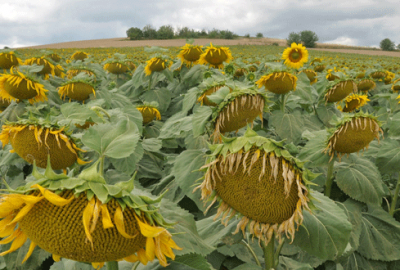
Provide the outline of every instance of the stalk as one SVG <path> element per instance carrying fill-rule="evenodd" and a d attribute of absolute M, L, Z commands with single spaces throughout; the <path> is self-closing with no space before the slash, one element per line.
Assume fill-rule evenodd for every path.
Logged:
<path fill-rule="evenodd" d="M 100 169 L 99 169 L 101 176 L 104 176 L 104 164 L 105 156 L 101 156 L 100 159 Z"/>
<path fill-rule="evenodd" d="M 275 242 L 274 238 L 274 232 L 273 234 L 270 241 L 266 247 L 265 243 L 262 241 L 261 240 L 261 245 L 264 253 L 265 265 L 265 270 L 269 270 L 275 268 L 275 261 L 274 246 Z"/>
<path fill-rule="evenodd" d="M 153 71 L 150 75 L 149 79 L 148 90 L 148 91 L 151 90 L 151 85 L 152 81 Z"/>
<path fill-rule="evenodd" d="M 274 257 L 276 264 L 278 264 L 279 260 L 279 256 L 285 242 L 285 239 L 287 238 L 283 238 L 281 243 L 278 246 L 275 252 Z"/>
<path fill-rule="evenodd" d="M 333 175 L 334 159 L 330 161 L 328 165 L 328 169 L 326 182 L 325 189 L 325 196 L 330 197 L 331 193 L 331 191 L 333 180 Z"/>
<path fill-rule="evenodd" d="M 285 106 L 286 98 L 286 94 L 281 94 L 281 109 L 284 114 L 285 111 Z"/>
<path fill-rule="evenodd" d="M 118 270 L 118 262 L 116 261 L 112 261 L 110 262 L 106 262 L 106 264 L 107 270 Z"/>
<path fill-rule="evenodd" d="M 257 265 L 261 267 L 261 265 L 254 251 L 248 243 L 243 239 L 242 238 L 241 244 L 245 246 L 250 252 L 255 260 L 257 264 Z"/>
<path fill-rule="evenodd" d="M 397 200 L 399 196 L 400 188 L 400 176 L 399 174 L 399 178 L 398 178 L 396 187 L 393 197 L 389 213 L 393 218 L 393 216 L 396 211 L 395 207 L 396 209 Z"/>

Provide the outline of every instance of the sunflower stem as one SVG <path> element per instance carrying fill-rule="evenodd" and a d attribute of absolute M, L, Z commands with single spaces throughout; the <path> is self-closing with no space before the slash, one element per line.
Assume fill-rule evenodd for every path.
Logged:
<path fill-rule="evenodd" d="M 148 90 L 149 92 L 151 89 L 152 79 L 153 73 L 153 71 L 150 75 L 149 79 Z"/>
<path fill-rule="evenodd" d="M 118 262 L 116 261 L 112 261 L 110 262 L 106 262 L 107 270 L 118 270 Z"/>
<path fill-rule="evenodd" d="M 285 106 L 286 98 L 286 94 L 281 94 L 281 109 L 284 114 L 285 111 Z"/>
<path fill-rule="evenodd" d="M 261 245 L 264 253 L 265 265 L 265 270 L 269 270 L 275 268 L 275 259 L 274 246 L 275 242 L 274 238 L 274 232 L 268 244 L 266 246 L 265 244 L 262 240 L 261 243 Z"/>
<path fill-rule="evenodd" d="M 254 251 L 248 243 L 243 239 L 242 238 L 241 244 L 245 246 L 250 252 L 255 260 L 257 264 L 257 265 L 261 267 L 261 265 L 257 257 L 257 256 Z"/>
<path fill-rule="evenodd" d="M 331 193 L 331 191 L 333 180 L 333 173 L 334 161 L 335 161 L 334 159 L 330 161 L 328 165 L 327 177 L 325 187 L 325 196 L 330 197 Z"/>
<path fill-rule="evenodd" d="M 100 168 L 99 172 L 100 170 L 100 175 L 103 176 L 104 176 L 104 164 L 105 156 L 101 156 L 103 157 L 100 157 Z"/>
<path fill-rule="evenodd" d="M 136 262 L 137 263 L 133 266 L 132 270 L 136 270 L 138 267 L 140 263 L 140 261 Z"/>
<path fill-rule="evenodd" d="M 285 239 L 287 238 L 283 238 L 282 242 L 279 244 L 275 252 L 275 256 L 274 257 L 276 265 L 278 264 L 279 260 L 279 256 L 285 242 Z"/>
<path fill-rule="evenodd" d="M 400 186 L 400 176 L 399 174 L 399 178 L 398 178 L 396 187 L 391 204 L 390 210 L 389 213 L 392 217 L 396 211 L 396 207 L 398 196 L 399 198 Z"/>

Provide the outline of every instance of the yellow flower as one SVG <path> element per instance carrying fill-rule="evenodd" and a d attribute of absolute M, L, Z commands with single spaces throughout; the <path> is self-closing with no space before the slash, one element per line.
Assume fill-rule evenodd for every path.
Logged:
<path fill-rule="evenodd" d="M 24 65 L 31 65 L 35 64 L 43 66 L 43 69 L 39 72 L 36 74 L 43 75 L 45 80 L 49 79 L 50 75 L 49 77 L 50 73 L 53 77 L 57 75 L 55 74 L 56 70 L 56 67 L 43 56 L 41 57 L 35 57 L 25 60 Z"/>
<path fill-rule="evenodd" d="M 188 44 L 186 44 L 186 45 L 182 47 L 178 55 L 178 56 L 181 60 L 183 64 L 184 63 L 189 67 L 193 65 L 198 63 L 198 61 L 200 58 L 200 56 L 203 52 L 202 48 L 203 46 Z"/>
<path fill-rule="evenodd" d="M 161 116 L 159 111 L 156 107 L 149 105 L 142 105 L 135 108 L 141 112 L 143 119 L 143 124 L 147 124 L 153 121 L 154 118 L 158 119 L 156 120 L 161 120 Z"/>
<path fill-rule="evenodd" d="M 152 72 L 159 72 L 163 70 L 168 67 L 168 60 L 160 57 L 154 57 L 152 58 L 146 62 L 145 71 L 146 75 L 148 76 L 152 74 Z"/>
<path fill-rule="evenodd" d="M 72 60 L 82 60 L 82 61 L 87 58 L 88 58 L 88 53 L 81 51 L 76 51 L 71 57 Z"/>
<path fill-rule="evenodd" d="M 61 99 L 65 99 L 65 97 L 70 97 L 68 98 L 76 100 L 85 102 L 84 101 L 89 98 L 90 94 L 93 94 L 95 98 L 96 95 L 94 87 L 90 83 L 82 81 L 73 81 L 73 80 L 66 83 L 60 87 L 58 89 L 58 95 L 59 93 Z"/>
<path fill-rule="evenodd" d="M 210 42 L 210 46 L 206 48 L 204 53 L 200 55 L 199 64 L 207 64 L 215 68 L 223 69 L 223 64 L 224 62 L 229 63 L 233 58 L 229 48 L 227 47 L 216 47 L 211 44 Z"/>
<path fill-rule="evenodd" d="M 285 49 L 282 55 L 282 59 L 285 59 L 284 64 L 288 66 L 289 67 L 295 68 L 299 68 L 303 66 L 308 60 L 308 52 L 306 48 L 301 44 L 292 43 L 290 47 Z"/>
<path fill-rule="evenodd" d="M 340 106 L 337 108 L 343 112 L 352 112 L 358 109 L 366 104 L 369 100 L 367 95 L 362 95 L 354 94 L 354 93 L 346 97 L 344 101 L 345 105 L 344 107 Z"/>
<path fill-rule="evenodd" d="M 262 76 L 256 83 L 259 88 L 263 87 L 264 85 L 265 89 L 273 93 L 278 94 L 285 94 L 292 90 L 295 91 L 297 83 L 297 77 L 287 72 L 282 71 L 284 72 L 273 72 L 269 74 Z"/>
<path fill-rule="evenodd" d="M 113 74 L 121 74 L 127 72 L 129 69 L 129 67 L 125 64 L 117 62 L 113 62 L 111 63 L 107 63 L 104 65 L 104 69 Z"/>
<path fill-rule="evenodd" d="M 0 69 L 9 69 L 22 63 L 22 61 L 17 57 L 15 55 L 13 51 L 8 51 L 10 52 L 0 52 Z"/>

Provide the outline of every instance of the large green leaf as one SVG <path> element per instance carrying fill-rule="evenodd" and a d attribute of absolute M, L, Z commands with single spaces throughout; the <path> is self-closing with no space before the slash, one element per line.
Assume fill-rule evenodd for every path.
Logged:
<path fill-rule="evenodd" d="M 262 270 L 263 268 L 257 265 L 250 263 L 245 263 L 232 269 L 233 270 Z"/>
<path fill-rule="evenodd" d="M 382 141 L 380 146 L 379 148 L 378 155 L 376 159 L 376 164 L 382 173 L 394 173 L 398 172 L 398 166 L 400 163 L 400 151 L 398 151 L 398 150 L 400 146 L 399 142 L 394 140 L 389 139 L 385 139 L 387 140 Z"/>
<path fill-rule="evenodd" d="M 344 251 L 349 241 L 352 226 L 343 210 L 327 197 L 318 192 L 312 192 L 312 196 L 315 198 L 314 203 L 317 209 L 310 213 L 307 211 L 303 211 L 304 219 L 303 225 L 295 235 L 294 244 L 313 255 L 323 259 L 332 260 L 339 257 Z"/>
<path fill-rule="evenodd" d="M 368 212 L 362 212 L 362 228 L 360 241 L 360 245 L 357 251 L 362 255 L 368 259 L 386 261 L 400 260 L 400 223 L 398 222 L 379 206 L 368 205 Z"/>
<path fill-rule="evenodd" d="M 336 183 L 341 190 L 352 198 L 361 202 L 380 205 L 383 197 L 385 193 L 382 186 L 383 183 L 379 172 L 374 163 L 365 158 L 359 157 L 353 153 L 349 158 L 344 160 L 336 165 L 335 168 L 337 170 L 336 179 Z"/>
<path fill-rule="evenodd" d="M 400 112 L 398 112 L 393 115 L 389 124 L 389 137 L 396 139 L 400 139 Z"/>
<path fill-rule="evenodd" d="M 237 225 L 239 221 L 235 219 L 230 220 L 230 221 L 226 227 L 221 223 L 220 219 L 214 220 L 214 215 L 203 219 L 196 222 L 198 229 L 199 234 L 206 243 L 212 246 L 216 246 L 221 243 L 227 243 L 226 238 L 229 238 L 235 230 Z"/>
<path fill-rule="evenodd" d="M 171 101 L 171 93 L 168 89 L 164 88 L 162 89 L 147 90 L 140 98 L 144 100 L 142 101 L 150 102 L 157 101 L 159 105 L 159 111 L 162 112 L 166 111 Z"/>
<path fill-rule="evenodd" d="M 326 143 L 328 138 L 328 132 L 325 130 L 320 130 L 322 131 L 310 132 L 306 131 L 301 135 L 305 138 L 309 140 L 301 150 L 298 156 L 299 159 L 307 163 L 307 166 L 312 167 L 317 167 L 324 166 L 328 165 L 330 158 L 328 154 L 324 153 L 325 149 L 327 145 Z"/>
<path fill-rule="evenodd" d="M 91 264 L 89 263 L 78 262 L 76 261 L 65 259 L 60 260 L 62 261 L 57 262 L 50 267 L 50 270 L 93 270 L 93 268 Z M 104 270 L 108 267 L 105 266 L 98 270 Z"/>
<path fill-rule="evenodd" d="M 95 151 L 101 155 L 104 155 L 113 158 L 124 158 L 130 156 L 134 151 L 138 143 L 140 136 L 137 126 L 132 122 L 127 119 L 124 119 L 115 124 L 111 123 L 95 125 L 89 128 L 82 137 L 82 141 L 84 145 Z"/>
<path fill-rule="evenodd" d="M 286 269 L 295 270 L 312 270 L 314 269 L 310 264 L 306 263 L 302 263 L 292 259 L 288 257 L 280 256 L 279 259 L 279 265 L 277 266 L 277 270 L 288 270 Z"/>
<path fill-rule="evenodd" d="M 343 268 L 343 270 L 386 270 L 386 263 L 378 261 L 372 261 L 365 258 L 358 253 L 354 251 L 351 255 L 340 260 L 339 261 Z"/>
<path fill-rule="evenodd" d="M 192 254 L 188 254 L 181 256 L 177 256 L 173 262 L 172 260 L 168 266 L 163 269 L 168 270 L 214 270 L 214 269 L 207 261 L 204 257 L 198 254 L 194 254 L 190 253 Z"/>
<path fill-rule="evenodd" d="M 62 112 L 63 117 L 59 122 L 58 120 L 58 124 L 63 125 L 79 124 L 81 125 L 85 124 L 86 120 L 91 119 L 95 122 L 97 122 L 101 121 L 101 119 L 94 111 L 89 108 L 85 106 L 75 102 L 70 102 L 72 103 L 64 103 L 60 108 L 61 114 Z"/>
<path fill-rule="evenodd" d="M 160 133 L 159 138 L 162 139 L 177 138 L 181 136 L 184 133 L 191 130 L 192 128 L 192 116 L 185 116 L 179 113 L 171 117 L 165 122 L 160 131 Z"/>
<path fill-rule="evenodd" d="M 276 132 L 281 139 L 285 139 L 288 143 L 292 142 L 296 144 L 300 141 L 302 132 L 304 131 L 304 122 L 301 115 L 300 111 L 297 110 L 292 113 L 284 113 L 281 111 L 274 111 L 270 119 L 270 124 L 275 128 Z"/>
<path fill-rule="evenodd" d="M 210 121 L 210 117 L 212 114 L 212 110 L 210 107 L 206 106 L 199 106 L 194 109 L 193 120 L 193 124 L 192 122 L 193 128 L 193 133 L 194 137 L 200 136 L 201 135 L 205 132 L 205 128 L 206 124 Z"/>

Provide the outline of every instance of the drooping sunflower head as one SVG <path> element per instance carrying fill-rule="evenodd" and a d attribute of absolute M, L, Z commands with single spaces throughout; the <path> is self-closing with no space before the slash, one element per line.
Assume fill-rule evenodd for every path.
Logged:
<path fill-rule="evenodd" d="M 212 115 L 212 121 L 216 125 L 213 134 L 214 141 L 219 141 L 221 134 L 228 132 L 236 131 L 250 124 L 252 125 L 254 120 L 259 116 L 262 122 L 263 120 L 263 112 L 267 110 L 267 104 L 268 100 L 266 96 L 256 90 L 255 86 L 250 87 L 245 85 L 235 84 L 232 92 L 227 91 L 228 93 L 223 100 L 215 109 Z"/>
<path fill-rule="evenodd" d="M 158 109 L 158 103 L 156 102 L 148 103 L 146 102 L 142 105 L 140 105 L 136 107 L 137 111 L 138 109 L 142 115 L 143 119 L 143 124 L 147 124 L 151 122 L 156 118 L 156 120 L 161 120 L 161 115 Z"/>
<path fill-rule="evenodd" d="M 325 99 L 327 103 L 337 102 L 342 100 L 343 99 L 351 93 L 356 93 L 357 91 L 357 84 L 352 80 L 342 80 L 344 81 L 336 82 L 331 82 L 328 86 L 328 88 L 325 95 Z"/>
<path fill-rule="evenodd" d="M 321 64 L 317 65 L 314 66 L 314 71 L 319 72 L 321 72 L 325 70 L 326 66 L 327 65 Z"/>
<path fill-rule="evenodd" d="M 373 90 L 376 86 L 376 83 L 372 80 L 368 78 L 367 78 L 360 80 L 357 84 L 357 88 L 359 91 L 366 92 Z"/>
<path fill-rule="evenodd" d="M 395 74 L 389 71 L 385 71 L 386 76 L 385 76 L 384 80 L 385 84 L 391 84 L 393 79 L 395 78 Z"/>
<path fill-rule="evenodd" d="M 334 69 L 328 69 L 327 71 L 326 78 L 328 81 L 332 81 L 340 79 L 340 76 L 337 74 L 332 74 L 338 72 L 339 72 L 335 66 Z"/>
<path fill-rule="evenodd" d="M 335 129 L 331 130 L 331 134 L 329 137 L 325 151 L 327 153 L 331 156 L 331 160 L 336 154 L 340 160 L 343 155 L 357 152 L 366 148 L 368 149 L 369 144 L 375 137 L 379 142 L 379 132 L 384 133 L 380 127 L 380 124 L 376 118 L 362 112 L 358 112 L 360 113 L 346 115 L 341 119 L 338 122 Z"/>
<path fill-rule="evenodd" d="M 206 79 L 198 86 L 199 92 L 199 96 L 197 100 L 197 101 L 201 103 L 201 105 L 212 106 L 216 106 L 217 104 L 213 102 L 208 99 L 208 96 L 214 93 L 226 85 L 226 76 L 212 75 Z"/>
<path fill-rule="evenodd" d="M 317 80 L 317 74 L 314 70 L 308 69 L 304 69 L 306 70 L 303 70 L 299 73 L 305 73 L 310 81 L 310 83 L 311 85 L 317 82 L 318 78 Z"/>
<path fill-rule="evenodd" d="M 53 61 L 58 63 L 62 59 L 61 56 L 56 53 L 51 53 L 47 54 L 47 56 L 48 57 L 53 60 Z"/>
<path fill-rule="evenodd" d="M 145 72 L 147 76 L 151 75 L 154 72 L 158 72 L 162 71 L 168 67 L 173 63 L 167 59 L 167 57 L 161 55 L 157 55 L 157 56 L 151 58 L 150 60 L 146 61 Z"/>
<path fill-rule="evenodd" d="M 65 169 L 77 162 L 80 164 L 86 164 L 80 157 L 80 153 L 84 151 L 78 147 L 76 141 L 67 130 L 65 126 L 61 127 L 43 120 L 24 119 L 17 122 L 9 123 L 2 126 L 2 130 L 0 134 L 0 140 L 4 148 L 9 142 L 13 148 L 11 151 L 16 153 L 27 162 L 33 164 L 35 161 L 38 167 L 45 168 L 47 163 L 48 156 L 50 156 L 51 167 L 58 170 L 61 169 Z"/>
<path fill-rule="evenodd" d="M 398 79 L 396 79 L 393 83 L 391 89 L 393 92 L 399 92 L 400 88 L 400 78 Z"/>
<path fill-rule="evenodd" d="M 299 68 L 303 66 L 308 60 L 308 52 L 306 48 L 301 44 L 297 44 L 293 42 L 290 47 L 285 49 L 282 55 L 282 59 L 285 59 L 284 64 L 289 67 L 298 69 Z"/>
<path fill-rule="evenodd" d="M 29 100 L 30 103 L 38 102 L 47 100 L 46 93 L 48 90 L 44 89 L 44 85 L 39 82 L 34 76 L 28 72 L 16 71 L 10 68 L 10 74 L 5 73 L 0 76 L 0 99 L 6 100 L 10 102 L 13 100 Z"/>
<path fill-rule="evenodd" d="M 17 57 L 13 51 L 5 50 L 0 50 L 0 69 L 10 69 L 15 66 L 22 64 L 22 61 Z"/>
<path fill-rule="evenodd" d="M 0 113 L 4 110 L 10 105 L 10 101 L 9 100 L 0 98 Z"/>
<path fill-rule="evenodd" d="M 294 241 L 296 227 L 302 225 L 303 217 L 302 210 L 312 207 L 308 189 L 309 175 L 300 162 L 290 155 L 288 151 L 283 148 L 282 143 L 260 136 L 249 128 L 243 137 L 223 139 L 223 144 L 210 145 L 211 155 L 202 169 L 206 170 L 203 182 L 195 189 L 201 189 L 201 198 L 205 203 L 212 201 L 207 210 L 216 202 L 220 203 L 215 219 L 222 215 L 221 222 L 226 226 L 231 218 L 235 216 L 241 219 L 236 228 L 235 233 L 241 232 L 248 232 L 267 244 L 272 238 L 273 232 L 280 241 L 284 235 Z"/>
<path fill-rule="evenodd" d="M 97 171 L 98 161 L 94 165 L 85 170 L 76 178 L 61 174 L 57 175 L 52 171 L 49 162 L 44 175 L 40 174 L 34 165 L 33 175 L 37 180 L 30 182 L 25 186 L 19 188 L 17 194 L 11 189 L 8 194 L 0 194 L 0 237 L 7 237 L 0 244 L 13 242 L 10 249 L 1 253 L 1 257 L 20 248 L 29 237 L 31 244 L 23 262 L 27 260 L 37 246 L 53 254 L 53 259 L 58 261 L 61 257 L 82 262 L 90 262 L 97 270 L 108 261 L 124 260 L 131 262 L 139 261 L 145 265 L 157 257 L 161 265 L 167 266 L 167 257 L 175 259 L 172 249 L 180 249 L 176 244 L 167 230 L 171 225 L 166 222 L 158 211 L 158 203 L 162 198 L 155 199 L 149 198 L 146 193 L 133 188 L 133 178 L 122 185 L 107 185 L 104 179 Z"/>
<path fill-rule="evenodd" d="M 68 79 L 71 79 L 76 76 L 80 73 L 83 73 L 89 76 L 91 76 L 95 78 L 96 76 L 95 70 L 89 67 L 85 66 L 76 66 L 71 68 L 66 72 L 66 74 Z"/>
<path fill-rule="evenodd" d="M 64 72 L 64 68 L 59 64 L 55 66 L 55 76 L 62 78 L 63 78 L 67 75 Z"/>
<path fill-rule="evenodd" d="M 86 101 L 92 93 L 93 94 L 95 98 L 96 95 L 95 90 L 95 86 L 91 81 L 86 78 L 85 79 L 82 73 L 82 76 L 78 76 L 62 84 L 58 89 L 58 95 L 59 93 L 61 99 L 65 99 L 67 96 L 71 101 L 71 99 L 81 101 Z"/>
<path fill-rule="evenodd" d="M 352 112 L 359 109 L 366 104 L 369 100 L 367 95 L 365 95 L 353 94 L 355 93 L 351 94 L 345 98 L 341 105 L 338 105 L 338 109 L 343 112 Z"/>
<path fill-rule="evenodd" d="M 234 77 L 237 78 L 239 78 L 246 75 L 248 72 L 246 68 L 237 68 L 234 73 Z"/>
<path fill-rule="evenodd" d="M 114 61 L 106 63 L 105 62 L 103 69 L 113 74 L 121 74 L 126 73 L 129 69 L 128 65 L 126 65 L 126 63 L 119 61 Z"/>
<path fill-rule="evenodd" d="M 222 69 L 223 67 L 224 62 L 229 63 L 233 58 L 230 50 L 228 47 L 224 47 L 214 46 L 210 42 L 210 46 L 206 47 L 205 51 L 201 55 L 199 60 L 199 64 L 209 65 L 215 68 L 217 68 Z"/>
<path fill-rule="evenodd" d="M 185 46 L 181 47 L 181 49 L 178 55 L 178 56 L 181 60 L 186 66 L 190 67 L 193 65 L 197 64 L 200 58 L 200 56 L 203 52 L 202 48 L 203 46 L 189 44 L 185 44 Z"/>
<path fill-rule="evenodd" d="M 72 60 L 82 60 L 82 61 L 87 58 L 88 58 L 89 54 L 85 52 L 81 51 L 76 51 L 71 57 Z"/>
<path fill-rule="evenodd" d="M 374 71 L 369 74 L 370 77 L 376 80 L 381 80 L 385 78 L 386 76 L 386 72 L 382 70 L 376 70 L 378 71 Z"/>
<path fill-rule="evenodd" d="M 34 57 L 25 60 L 24 65 L 33 65 L 35 64 L 39 66 L 43 66 L 43 69 L 37 72 L 35 73 L 41 76 L 42 74 L 45 80 L 49 79 L 50 75 L 54 76 L 52 77 L 56 76 L 55 71 L 55 65 L 48 60 L 43 56 L 39 57 Z"/>
<path fill-rule="evenodd" d="M 132 60 L 128 60 L 124 62 L 126 66 L 127 65 L 129 69 L 129 70 L 133 72 L 134 70 L 135 72 L 136 66 L 135 62 L 131 61 Z"/>
<path fill-rule="evenodd" d="M 259 88 L 263 87 L 264 85 L 265 89 L 273 93 L 278 94 L 284 94 L 288 93 L 288 92 L 296 89 L 297 79 L 297 77 L 285 71 L 275 71 L 261 77 L 256 83 Z"/>

